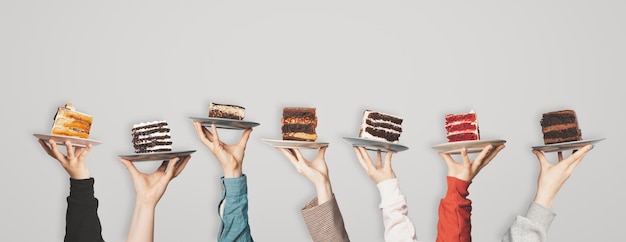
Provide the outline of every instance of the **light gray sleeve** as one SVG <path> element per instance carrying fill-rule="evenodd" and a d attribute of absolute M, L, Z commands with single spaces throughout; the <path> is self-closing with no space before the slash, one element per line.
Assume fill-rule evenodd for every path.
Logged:
<path fill-rule="evenodd" d="M 547 241 L 547 234 L 549 227 L 555 216 L 550 210 L 534 202 L 531 203 L 526 216 L 517 216 L 515 221 L 505 233 L 502 239 L 502 242 L 543 242 Z"/>

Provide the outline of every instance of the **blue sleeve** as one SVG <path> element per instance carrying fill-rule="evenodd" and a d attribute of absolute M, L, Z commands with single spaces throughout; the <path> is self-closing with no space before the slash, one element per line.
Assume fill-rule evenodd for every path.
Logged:
<path fill-rule="evenodd" d="M 222 190 L 220 203 L 218 207 L 218 212 L 221 216 L 221 222 L 218 234 L 218 242 L 253 242 L 248 221 L 248 208 L 247 185 L 247 179 L 245 174 L 238 178 L 220 178 Z"/>

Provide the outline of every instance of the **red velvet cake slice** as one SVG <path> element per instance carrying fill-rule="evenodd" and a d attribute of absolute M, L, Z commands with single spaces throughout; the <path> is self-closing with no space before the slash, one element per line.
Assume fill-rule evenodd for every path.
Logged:
<path fill-rule="evenodd" d="M 472 111 L 468 113 L 456 114 L 449 114 L 445 116 L 445 123 L 446 135 L 448 142 L 452 142 L 474 140 L 479 140 L 480 136 L 477 118 L 476 113 Z"/>

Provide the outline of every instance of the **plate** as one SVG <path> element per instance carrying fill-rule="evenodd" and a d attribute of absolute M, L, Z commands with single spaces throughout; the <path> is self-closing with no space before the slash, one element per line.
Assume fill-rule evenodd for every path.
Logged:
<path fill-rule="evenodd" d="M 474 140 L 470 141 L 465 141 L 449 142 L 432 146 L 433 149 L 446 153 L 451 154 L 460 154 L 463 147 L 467 148 L 467 153 L 476 153 L 481 152 L 484 147 L 491 144 L 494 147 L 504 144 L 507 140 Z"/>
<path fill-rule="evenodd" d="M 216 128 L 230 129 L 234 129 L 243 130 L 254 127 L 259 125 L 259 123 L 241 120 L 228 119 L 222 118 L 195 117 L 190 117 L 192 120 L 201 122 L 203 126 L 207 126 L 210 127 L 213 122 L 216 126 Z"/>
<path fill-rule="evenodd" d="M 93 146 L 102 143 L 99 141 L 93 140 L 75 137 L 68 136 L 64 136 L 48 134 L 32 134 L 36 137 L 45 141 L 52 139 L 59 145 L 63 145 L 64 146 L 65 141 L 70 141 L 72 144 L 72 146 L 81 147 L 86 147 L 88 143 L 89 144 Z"/>
<path fill-rule="evenodd" d="M 581 148 L 588 144 L 594 144 L 601 141 L 605 139 L 606 138 L 601 138 L 597 139 L 587 140 L 574 141 L 566 142 L 551 144 L 540 146 L 534 146 L 531 148 L 536 149 L 545 152 L 554 152 L 574 149 Z"/>
<path fill-rule="evenodd" d="M 162 152 L 142 153 L 138 153 L 126 155 L 119 155 L 120 157 L 128 160 L 133 162 L 138 161 L 162 160 L 168 160 L 177 157 L 182 157 L 193 153 L 197 150 L 189 150 L 187 151 L 176 151 Z"/>
<path fill-rule="evenodd" d="M 346 141 L 354 146 L 361 146 L 365 147 L 370 150 L 375 150 L 382 149 L 388 151 L 398 152 L 403 151 L 408 149 L 408 147 L 399 144 L 388 142 L 362 138 L 347 137 L 343 137 Z"/>
<path fill-rule="evenodd" d="M 304 141 L 282 140 L 262 139 L 260 140 L 276 148 L 298 148 L 317 149 L 329 145 L 329 143 L 325 142 L 318 142 Z"/>

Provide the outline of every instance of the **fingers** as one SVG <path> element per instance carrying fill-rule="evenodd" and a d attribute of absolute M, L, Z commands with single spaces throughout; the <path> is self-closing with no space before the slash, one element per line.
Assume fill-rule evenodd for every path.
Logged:
<path fill-rule="evenodd" d="M 453 168 L 456 163 L 457 162 L 453 159 L 452 158 L 450 154 L 442 152 L 439 152 L 439 156 L 442 157 L 445 162 L 449 170 L 452 166 Z"/>
<path fill-rule="evenodd" d="M 279 148 L 279 149 L 284 155 L 290 161 L 294 167 L 297 167 L 297 159 L 293 150 L 294 149 L 284 148 Z"/>
<path fill-rule="evenodd" d="M 501 150 L 505 148 L 505 146 L 506 145 L 502 144 L 500 145 L 496 147 L 495 146 L 495 150 L 492 150 L 487 157 L 486 160 L 491 161 Z"/>
<path fill-rule="evenodd" d="M 374 167 L 367 151 L 364 147 L 360 147 L 356 146 L 354 147 L 357 157 L 357 158 L 360 164 L 366 172 L 367 171 L 373 169 L 374 169 Z"/>
<path fill-rule="evenodd" d="M 47 142 L 41 139 L 38 140 L 38 141 L 44 150 L 49 156 L 53 156 L 54 158 L 54 155 L 50 147 L 50 146 L 46 143 Z"/>
<path fill-rule="evenodd" d="M 392 169 L 391 166 L 392 156 L 394 152 L 388 151 L 387 152 L 385 159 L 384 169 L 390 170 Z"/>
<path fill-rule="evenodd" d="M 490 153 L 493 148 L 493 146 L 491 145 L 486 145 L 479 154 L 474 160 L 475 161 L 471 163 L 473 164 L 471 165 L 480 167 L 484 164 L 485 165 L 489 162 L 485 160 L 485 157 Z M 469 156 L 468 159 L 469 161 Z"/>
<path fill-rule="evenodd" d="M 65 144 L 67 152 L 68 157 L 75 157 L 75 155 L 72 145 L 70 141 L 67 141 L 63 144 Z"/>
<path fill-rule="evenodd" d="M 532 151 L 536 156 L 537 157 L 540 164 L 541 168 L 543 168 L 547 165 L 549 165 L 549 163 L 545 157 L 544 153 L 538 150 L 534 149 Z"/>
<path fill-rule="evenodd" d="M 243 147 L 245 148 L 249 139 L 250 135 L 252 131 L 252 128 L 247 128 L 249 129 L 244 130 L 244 132 L 243 132 L 238 145 Z"/>
<path fill-rule="evenodd" d="M 183 156 L 183 160 L 179 162 L 178 161 L 175 167 L 174 166 L 174 170 L 173 177 L 171 178 L 177 177 L 183 170 L 185 168 L 191 157 L 192 156 L 188 155 L 184 157 Z"/>
<path fill-rule="evenodd" d="M 382 156 L 382 152 L 379 148 L 376 152 L 377 156 L 376 161 L 377 162 L 373 165 L 377 168 L 382 168 L 382 162 L 383 164 Z"/>
<path fill-rule="evenodd" d="M 467 148 L 465 147 L 464 146 L 461 150 L 461 156 L 463 160 L 463 162 L 465 165 L 469 165 L 471 162 L 469 157 L 467 153 Z"/>
<path fill-rule="evenodd" d="M 170 161 L 166 160 L 162 161 L 162 162 L 160 166 L 159 166 L 155 172 L 166 172 L 167 169 L 169 165 Z M 178 160 L 178 157 L 174 158 L 170 160 Z M 173 163 L 175 163 L 174 161 Z"/>
<path fill-rule="evenodd" d="M 78 157 L 79 160 L 83 160 L 87 155 L 90 151 L 92 147 L 92 144 L 90 143 L 84 148 L 77 149 Z"/>
<path fill-rule="evenodd" d="M 58 160 L 61 160 L 62 156 L 63 157 L 65 156 L 58 150 L 58 146 L 57 146 L 56 142 L 54 142 L 51 138 L 49 141 L 50 146 L 51 144 L 51 149 L 53 157 L 54 157 Z"/>
<path fill-rule="evenodd" d="M 593 146 L 591 145 L 587 145 L 573 154 L 565 160 L 563 162 L 573 169 L 573 167 L 574 167 L 580 163 L 586 154 L 591 150 Z"/>
<path fill-rule="evenodd" d="M 140 173 L 132 162 L 126 159 L 120 158 L 120 160 L 125 166 L 129 172 L 131 176 L 133 178 L 140 174 Z"/>
<path fill-rule="evenodd" d="M 210 137 L 213 135 L 198 121 L 194 121 L 193 124 L 197 134 L 199 138 L 202 142 L 203 143 L 208 146 L 211 142 Z"/>

